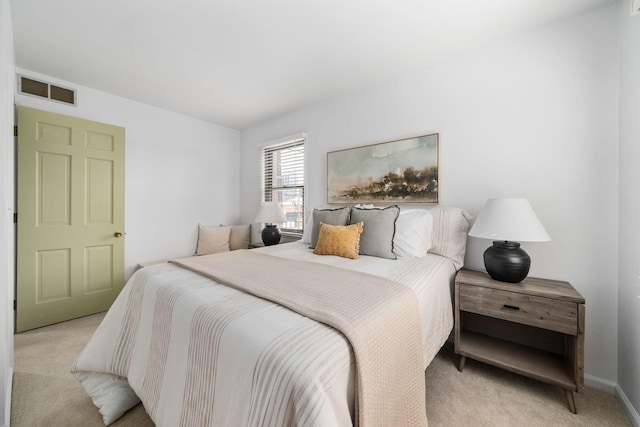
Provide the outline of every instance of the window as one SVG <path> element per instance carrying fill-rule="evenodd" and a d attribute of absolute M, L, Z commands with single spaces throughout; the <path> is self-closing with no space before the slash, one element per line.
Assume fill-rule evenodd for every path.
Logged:
<path fill-rule="evenodd" d="M 302 234 L 304 225 L 304 153 L 306 136 L 302 135 L 293 138 L 287 138 L 285 142 L 269 145 L 262 148 L 262 202 L 277 202 L 282 208 L 288 221 L 280 225 L 281 233 L 299 236 Z"/>

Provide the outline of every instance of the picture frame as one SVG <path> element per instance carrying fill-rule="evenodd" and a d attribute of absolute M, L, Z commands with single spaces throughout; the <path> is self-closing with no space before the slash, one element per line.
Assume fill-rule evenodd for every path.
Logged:
<path fill-rule="evenodd" d="M 438 203 L 439 133 L 431 134 L 334 151 L 327 153 L 327 202 L 332 204 L 375 203 Z"/>

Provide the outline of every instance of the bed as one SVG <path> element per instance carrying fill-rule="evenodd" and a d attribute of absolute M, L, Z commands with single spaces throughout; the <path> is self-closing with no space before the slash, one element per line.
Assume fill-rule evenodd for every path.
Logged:
<path fill-rule="evenodd" d="M 367 387 L 375 389 L 396 380 L 401 384 L 415 382 L 422 396 L 411 390 L 399 400 L 416 399 L 424 412 L 424 371 L 449 336 L 453 323 L 451 296 L 453 279 L 463 261 L 468 225 L 466 212 L 455 208 L 436 207 L 428 211 L 432 219 L 428 252 L 422 256 L 403 256 L 392 259 L 362 254 L 355 259 L 317 255 L 306 240 L 231 254 L 211 255 L 155 265 L 138 270 L 132 277 L 73 366 L 72 371 L 90 396 L 107 426 L 141 401 L 157 426 L 199 425 L 224 426 L 332 426 L 375 425 L 383 418 L 369 417 L 370 410 L 363 412 Z M 362 352 L 351 332 L 340 331 L 328 320 L 313 320 L 313 315 L 276 298 L 277 303 L 253 291 L 240 290 L 223 275 L 216 275 L 217 267 L 235 263 L 270 262 L 282 267 L 276 273 L 261 271 L 277 278 L 274 282 L 287 282 L 287 270 L 309 265 L 317 280 L 353 276 L 355 282 L 387 281 L 406 290 L 417 302 L 417 328 L 410 338 L 398 336 L 392 347 L 411 347 L 409 340 L 418 342 L 419 373 L 403 379 L 401 369 L 388 380 L 374 373 L 374 386 L 363 384 Z M 424 417 L 403 419 L 402 425 L 427 425 Z M 373 335 L 371 347 L 381 347 L 379 337 Z M 284 291 L 285 298 L 299 290 L 294 287 Z M 397 221 L 393 230 L 398 239 L 401 230 Z"/>

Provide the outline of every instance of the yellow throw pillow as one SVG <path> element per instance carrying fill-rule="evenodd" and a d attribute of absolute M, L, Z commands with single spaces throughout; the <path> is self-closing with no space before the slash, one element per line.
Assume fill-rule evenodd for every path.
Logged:
<path fill-rule="evenodd" d="M 313 252 L 319 255 L 334 255 L 347 258 L 354 259 L 358 258 L 360 238 L 363 228 L 363 222 L 358 223 L 346 226 L 334 226 L 320 222 L 320 227 L 317 244 Z"/>

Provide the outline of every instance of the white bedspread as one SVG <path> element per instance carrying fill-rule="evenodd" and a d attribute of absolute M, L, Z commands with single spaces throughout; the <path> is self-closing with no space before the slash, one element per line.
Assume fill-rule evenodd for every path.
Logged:
<path fill-rule="evenodd" d="M 216 283 L 197 274 L 171 264 L 161 264 L 138 271 L 130 280 L 72 369 L 100 410 L 107 425 L 138 402 L 137 395 L 144 396 L 145 409 L 158 426 L 198 425 L 349 426 L 353 421 L 353 355 L 346 339 L 333 329 L 269 302 Z M 389 260 L 362 256 L 356 260 L 314 255 L 304 244 L 292 243 L 258 249 L 272 255 L 324 263 L 390 278 L 413 289 L 420 303 L 425 368 L 447 338 L 452 328 L 451 285 L 456 270 L 450 259 L 430 254 L 424 258 Z M 219 307 L 224 327 L 216 331 L 192 330 L 191 326 L 203 305 Z M 199 351 L 217 351 L 215 372 L 196 371 L 187 360 L 189 346 L 200 346 Z M 202 391 L 191 396 L 202 394 L 202 400 L 183 401 L 184 388 L 195 376 Z M 130 353 L 127 363 L 115 362 L 114 351 Z M 140 304 L 139 318 L 131 318 L 129 304 Z M 169 310 L 171 322 L 166 324 L 157 320 L 167 318 L 157 314 Z M 170 298 L 157 299 L 158 293 L 169 294 Z M 202 401 L 213 402 L 212 407 L 202 407 Z M 158 390 L 151 397 L 148 390 Z M 122 341 L 123 334 L 132 338 Z"/>

